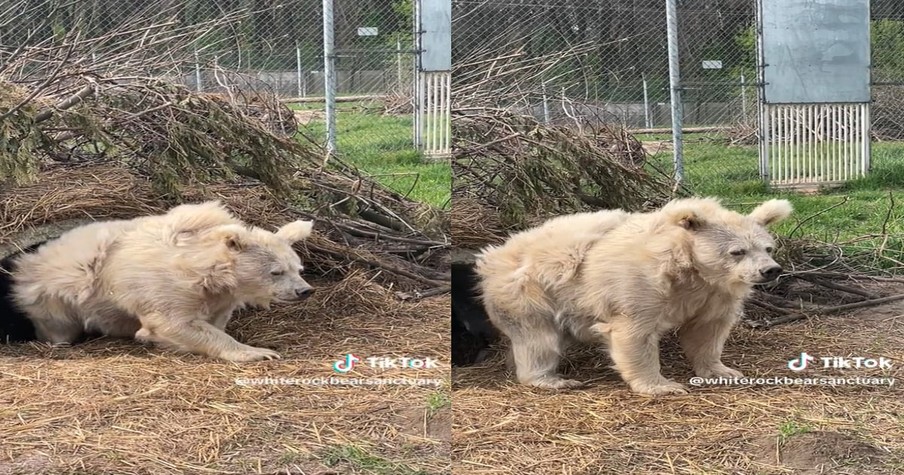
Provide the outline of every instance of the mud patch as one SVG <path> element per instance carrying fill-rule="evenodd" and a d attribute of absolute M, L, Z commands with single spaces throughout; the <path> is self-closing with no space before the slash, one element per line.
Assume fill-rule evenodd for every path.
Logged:
<path fill-rule="evenodd" d="M 406 434 L 417 437 L 423 437 L 445 441 L 451 441 L 451 412 L 450 408 L 446 407 L 435 412 L 435 413 L 423 408 L 409 408 L 401 410 L 396 414 L 399 419 L 398 424 L 400 431 Z"/>
<path fill-rule="evenodd" d="M 760 437 L 753 442 L 756 447 L 752 452 L 754 462 L 771 467 L 779 467 L 790 470 L 798 474 L 817 474 L 832 473 L 865 474 L 881 473 L 876 466 L 881 460 L 881 451 L 877 448 L 848 435 L 836 432 L 814 431 L 789 437 L 782 442 L 780 437 Z"/>

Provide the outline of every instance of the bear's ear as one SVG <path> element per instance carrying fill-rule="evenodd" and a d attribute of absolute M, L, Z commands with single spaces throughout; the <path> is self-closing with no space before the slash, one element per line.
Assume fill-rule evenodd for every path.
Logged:
<path fill-rule="evenodd" d="M 697 230 L 701 228 L 704 223 L 703 219 L 695 212 L 688 209 L 686 213 L 675 214 L 676 224 L 688 230 Z"/>
<path fill-rule="evenodd" d="M 691 205 L 683 203 L 679 203 L 678 205 L 674 205 L 664 210 L 668 217 L 668 221 L 673 224 L 692 231 L 700 229 L 705 224 L 704 215 L 697 209 Z"/>
<path fill-rule="evenodd" d="M 243 251 L 246 247 L 245 243 L 240 234 L 236 232 L 228 232 L 223 235 L 224 242 L 229 249 L 235 251 L 239 252 Z"/>
<path fill-rule="evenodd" d="M 793 208 L 790 202 L 786 200 L 773 199 L 763 203 L 753 210 L 748 216 L 762 226 L 767 226 L 781 221 L 787 218 L 792 213 Z"/>
<path fill-rule="evenodd" d="M 221 226 L 212 231 L 209 238 L 215 241 L 224 243 L 229 250 L 242 252 L 247 248 L 249 243 L 246 238 L 246 232 L 242 226 L 234 225 L 224 225 L 226 226 Z"/>
<path fill-rule="evenodd" d="M 717 199 L 711 198 L 686 198 L 672 201 L 665 205 L 660 211 L 665 218 L 666 222 L 692 231 L 699 230 L 707 224 L 706 216 L 716 216 L 722 208 Z"/>
<path fill-rule="evenodd" d="M 287 224 L 280 228 L 275 234 L 279 237 L 291 243 L 294 243 L 306 239 L 312 233 L 313 225 L 313 221 L 307 221 L 299 220 Z"/>

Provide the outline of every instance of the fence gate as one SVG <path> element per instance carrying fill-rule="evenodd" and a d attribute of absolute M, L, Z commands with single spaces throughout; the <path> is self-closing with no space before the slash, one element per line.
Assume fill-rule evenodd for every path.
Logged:
<path fill-rule="evenodd" d="M 451 0 L 416 0 L 415 6 L 416 10 L 415 35 L 418 54 L 416 69 L 417 77 L 415 83 L 416 102 L 414 124 L 415 145 L 423 151 L 424 155 L 433 158 L 443 158 L 451 156 L 451 113 L 450 102 L 451 80 Z"/>
<path fill-rule="evenodd" d="M 837 183 L 865 175 L 870 167 L 870 61 L 869 0 L 758 0 L 758 60 L 762 101 L 760 105 L 760 174 L 771 186 L 782 187 L 812 186 Z"/>

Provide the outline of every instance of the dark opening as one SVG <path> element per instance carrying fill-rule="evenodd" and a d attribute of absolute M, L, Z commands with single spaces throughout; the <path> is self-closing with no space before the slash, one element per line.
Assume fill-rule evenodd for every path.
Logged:
<path fill-rule="evenodd" d="M 452 344 L 451 353 L 453 366 L 468 366 L 484 360 L 487 356 L 489 346 L 498 339 L 498 333 L 492 325 L 479 299 L 477 290 L 478 278 L 472 266 L 464 264 L 452 264 Z"/>
<path fill-rule="evenodd" d="M 36 339 L 34 326 L 24 313 L 15 306 L 12 297 L 12 274 L 15 270 L 14 261 L 22 252 L 8 256 L 0 261 L 0 344 L 31 341 Z M 29 247 L 23 250 L 24 253 L 32 252 L 44 242 Z"/>

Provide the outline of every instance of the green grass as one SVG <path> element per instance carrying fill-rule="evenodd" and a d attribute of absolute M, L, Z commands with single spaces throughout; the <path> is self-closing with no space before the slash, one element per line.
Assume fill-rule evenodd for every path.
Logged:
<path fill-rule="evenodd" d="M 725 204 L 740 211 L 750 210 L 757 203 L 767 199 L 779 197 L 789 199 L 795 206 L 794 218 L 776 227 L 777 233 L 786 235 L 794 230 L 794 237 L 806 236 L 830 242 L 841 242 L 871 234 L 880 233 L 885 222 L 887 234 L 892 235 L 889 245 L 903 252 L 904 216 L 898 209 L 904 202 L 904 143 L 878 143 L 873 145 L 873 169 L 867 177 L 849 182 L 838 188 L 822 190 L 815 194 L 806 194 L 790 191 L 770 191 L 759 177 L 757 148 L 752 146 L 729 147 L 713 141 L 695 139 L 685 143 L 685 182 L 696 196 L 720 196 Z M 671 150 L 656 155 L 651 162 L 664 170 L 671 170 Z M 889 216 L 889 193 L 894 200 L 895 207 Z"/>
<path fill-rule="evenodd" d="M 325 465 L 332 467 L 340 463 L 345 462 L 360 470 L 370 473 L 380 475 L 425 475 L 428 473 L 421 470 L 416 470 L 405 464 L 394 462 L 372 454 L 365 450 L 359 447 L 351 445 L 330 448 L 323 456 L 322 460 Z"/>
<path fill-rule="evenodd" d="M 794 421 L 790 420 L 783 423 L 779 426 L 779 434 L 781 439 L 781 443 L 783 443 L 794 436 L 811 432 L 811 428 L 805 424 L 800 424 Z"/>
<path fill-rule="evenodd" d="M 451 405 L 451 399 L 449 395 L 441 391 L 437 391 L 430 394 L 427 399 L 427 405 L 428 411 L 431 416 L 435 414 L 442 409 Z"/>
<path fill-rule="evenodd" d="M 337 116 L 337 148 L 342 159 L 355 166 L 364 174 L 393 190 L 412 199 L 442 208 L 450 207 L 451 187 L 451 167 L 449 161 L 427 162 L 412 145 L 412 116 L 385 116 L 370 109 L 363 109 L 359 103 L 341 104 Z M 307 135 L 317 138 L 325 137 L 325 124 L 321 121 L 314 121 L 303 128 Z"/>
<path fill-rule="evenodd" d="M 872 170 L 866 177 L 848 182 L 839 187 L 820 190 L 816 193 L 804 193 L 786 190 L 769 190 L 758 175 L 758 155 L 756 146 L 727 146 L 717 140 L 702 139 L 698 136 L 685 141 L 685 183 L 695 195 L 720 197 L 727 206 L 741 212 L 749 211 L 757 204 L 770 198 L 786 198 L 796 207 L 792 218 L 776 226 L 774 230 L 778 235 L 796 238 L 808 238 L 838 244 L 851 263 L 856 262 L 870 268 L 882 268 L 899 272 L 904 268 L 904 195 L 904 143 L 873 143 Z M 649 161 L 664 172 L 672 170 L 672 151 L 668 150 L 658 154 Z"/>
<path fill-rule="evenodd" d="M 304 460 L 305 458 L 302 454 L 297 452 L 291 451 L 287 451 L 282 454 L 279 458 L 279 462 L 285 465 L 298 463 Z"/>

